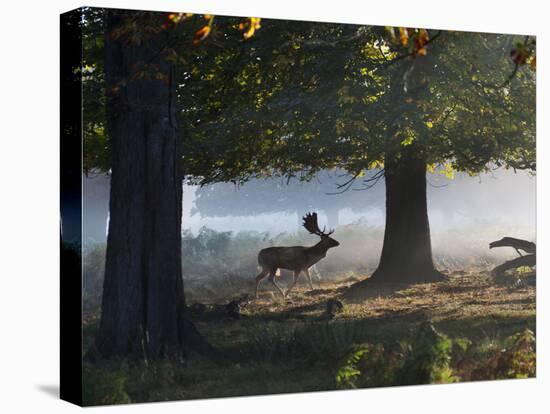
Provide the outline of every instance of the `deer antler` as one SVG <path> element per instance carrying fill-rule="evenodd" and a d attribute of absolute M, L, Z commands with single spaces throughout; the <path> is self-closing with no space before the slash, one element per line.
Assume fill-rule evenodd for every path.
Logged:
<path fill-rule="evenodd" d="M 325 232 L 326 228 L 325 226 L 322 231 L 318 228 L 317 213 L 315 212 L 311 213 L 307 213 L 303 218 L 303 225 L 306 230 L 312 234 L 320 236 L 328 236 L 334 232 L 334 230 L 331 230 L 327 233 Z"/>

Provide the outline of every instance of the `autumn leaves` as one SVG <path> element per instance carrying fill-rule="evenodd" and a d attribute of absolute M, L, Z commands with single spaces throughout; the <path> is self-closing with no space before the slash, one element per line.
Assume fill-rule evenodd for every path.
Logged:
<path fill-rule="evenodd" d="M 399 44 L 404 47 L 409 47 L 412 56 L 424 56 L 428 53 L 426 47 L 430 41 L 429 35 L 427 29 L 414 29 L 402 27 L 397 27 L 397 35 L 394 27 L 386 27 L 391 39 L 394 43 Z"/>
<path fill-rule="evenodd" d="M 255 31 L 261 28 L 260 21 L 262 19 L 254 17 L 247 18 L 237 26 L 239 30 L 243 32 L 243 36 L 246 41 L 254 35 Z M 209 36 L 212 30 L 215 16 L 210 14 L 206 14 L 202 16 L 206 20 L 206 24 L 197 31 L 194 35 L 192 43 L 193 45 L 197 45 Z M 176 25 L 194 15 L 190 13 L 169 13 L 167 16 L 167 20 L 163 25 L 164 28 L 168 28 L 171 26 Z"/>

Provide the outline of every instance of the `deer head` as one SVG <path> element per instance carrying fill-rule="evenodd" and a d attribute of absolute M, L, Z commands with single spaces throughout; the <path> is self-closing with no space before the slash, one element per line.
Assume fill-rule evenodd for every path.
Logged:
<path fill-rule="evenodd" d="M 335 247 L 339 246 L 339 242 L 330 237 L 330 235 L 335 232 L 332 228 L 327 234 L 324 227 L 322 231 L 318 228 L 317 213 L 313 212 L 314 213 L 307 213 L 303 218 L 303 225 L 306 230 L 310 233 L 319 236 L 324 244 L 326 244 L 328 248 Z"/>

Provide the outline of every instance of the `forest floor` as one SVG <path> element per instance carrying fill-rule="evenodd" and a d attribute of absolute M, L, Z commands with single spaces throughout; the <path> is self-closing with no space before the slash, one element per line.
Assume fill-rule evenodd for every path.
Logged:
<path fill-rule="evenodd" d="M 251 293 L 252 283 L 233 287 L 222 296 L 201 298 L 197 293 L 189 293 L 193 318 L 204 337 L 227 357 L 221 365 L 192 352 L 185 365 L 164 361 L 137 365 L 122 361 L 105 361 L 84 365 L 85 401 L 89 404 L 154 401 L 328 390 L 347 388 L 406 384 L 401 381 L 408 356 L 415 355 L 420 327 L 428 321 L 439 334 L 427 352 L 435 352 L 428 377 L 417 376 L 411 383 L 464 381 L 534 376 L 534 343 L 517 339 L 522 332 L 535 332 L 535 287 L 526 283 L 514 283 L 518 277 L 510 276 L 511 283 L 497 283 L 487 271 L 477 269 L 451 273 L 445 282 L 410 285 L 367 285 L 359 290 L 350 287 L 364 277 L 356 276 L 338 280 L 321 280 L 311 291 L 303 279 L 287 298 L 282 298 L 266 280 L 261 286 L 259 298 L 250 298 L 238 315 L 227 314 L 223 305 L 245 293 Z M 370 360 L 351 366 L 353 374 L 348 378 L 346 365 L 360 346 L 381 349 L 377 361 Z M 92 311 L 85 319 L 85 347 L 89 346 L 97 329 L 98 315 Z M 344 308 L 327 311 L 327 304 L 334 306 L 336 299 Z M 361 369 L 379 373 L 373 378 Z"/>

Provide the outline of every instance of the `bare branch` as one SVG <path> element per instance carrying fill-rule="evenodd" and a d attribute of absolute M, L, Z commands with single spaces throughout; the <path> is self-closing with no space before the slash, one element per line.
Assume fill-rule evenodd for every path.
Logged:
<path fill-rule="evenodd" d="M 361 172 L 362 171 L 358 171 L 348 180 L 345 183 L 341 184 L 337 184 L 337 188 L 340 189 L 344 189 L 341 191 L 329 193 L 324 193 L 327 195 L 336 195 L 341 194 L 348 190 L 353 184 Z"/>

